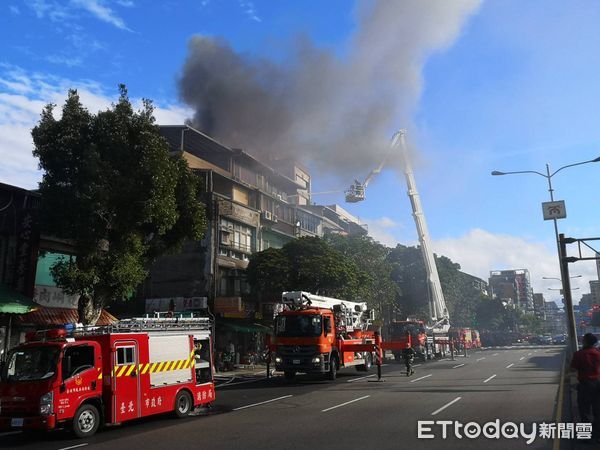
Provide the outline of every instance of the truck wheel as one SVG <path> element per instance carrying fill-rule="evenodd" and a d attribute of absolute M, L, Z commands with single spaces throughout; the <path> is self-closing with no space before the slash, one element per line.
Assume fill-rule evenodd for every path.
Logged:
<path fill-rule="evenodd" d="M 178 418 L 182 418 L 188 416 L 191 411 L 192 407 L 192 399 L 189 393 L 185 391 L 180 391 L 177 395 L 175 401 L 175 411 L 174 409 L 175 414 Z"/>
<path fill-rule="evenodd" d="M 293 371 L 285 371 L 284 374 L 284 378 L 287 380 L 293 380 L 295 377 L 295 372 Z"/>
<path fill-rule="evenodd" d="M 79 438 L 84 438 L 94 435 L 100 424 L 100 415 L 97 408 L 93 405 L 89 404 L 83 404 L 77 411 L 73 419 L 73 430 L 75 435 Z"/>
<path fill-rule="evenodd" d="M 330 369 L 327 375 L 327 379 L 331 381 L 335 381 L 337 377 L 337 357 L 333 356 L 332 356 L 330 360 Z"/>
<path fill-rule="evenodd" d="M 365 360 L 365 364 L 360 365 L 356 366 L 357 371 L 366 372 L 367 372 L 371 369 L 372 365 L 372 354 L 370 353 L 366 353 L 364 358 Z"/>

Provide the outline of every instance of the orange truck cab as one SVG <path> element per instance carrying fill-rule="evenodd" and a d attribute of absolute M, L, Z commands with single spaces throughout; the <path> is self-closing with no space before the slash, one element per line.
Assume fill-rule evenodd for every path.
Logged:
<path fill-rule="evenodd" d="M 283 371 L 286 378 L 291 379 L 298 373 L 325 373 L 330 380 L 335 380 L 338 370 L 345 367 L 355 366 L 359 371 L 368 371 L 373 363 L 375 339 L 374 332 L 369 330 L 371 314 L 364 303 L 351 302 L 296 291 L 283 293 L 283 303 L 291 308 L 280 313 L 275 319 L 275 333 L 271 344 L 274 354 L 275 370 Z"/>
<path fill-rule="evenodd" d="M 213 380 L 210 328 L 209 320 L 189 319 L 131 319 L 110 327 L 88 331 L 74 337 L 67 337 L 66 329 L 58 329 L 35 333 L 28 333 L 27 342 L 12 349 L 2 365 L 0 384 L 0 431 L 17 430 L 49 430 L 60 427 L 71 427 L 78 437 L 91 436 L 104 424 L 119 424 L 126 421 L 160 413 L 173 412 L 180 417 L 188 415 L 196 406 L 213 403 L 215 396 Z"/>

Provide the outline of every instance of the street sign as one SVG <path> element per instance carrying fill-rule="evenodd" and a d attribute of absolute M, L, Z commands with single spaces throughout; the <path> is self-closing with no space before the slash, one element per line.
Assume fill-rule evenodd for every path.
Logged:
<path fill-rule="evenodd" d="M 555 201 L 551 202 L 542 202 L 543 214 L 544 220 L 562 219 L 567 217 L 566 212 L 565 201 Z"/>

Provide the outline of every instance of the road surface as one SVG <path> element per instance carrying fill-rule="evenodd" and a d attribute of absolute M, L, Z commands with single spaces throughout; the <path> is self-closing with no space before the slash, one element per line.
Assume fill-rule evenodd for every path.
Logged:
<path fill-rule="evenodd" d="M 121 450 L 205 448 L 210 449 L 369 449 L 430 448 L 459 449 L 553 449 L 554 440 L 537 438 L 528 446 L 523 437 L 508 439 L 465 438 L 458 438 L 449 424 L 447 439 L 442 438 L 442 425 L 422 425 L 421 434 L 436 437 L 418 439 L 418 421 L 458 421 L 463 424 L 474 421 L 480 425 L 499 419 L 500 426 L 507 422 L 524 423 L 528 434 L 533 423 L 555 422 L 557 395 L 564 354 L 563 348 L 554 345 L 489 349 L 473 352 L 469 356 L 424 363 L 417 366 L 415 375 L 406 378 L 401 365 L 390 362 L 383 367 L 383 382 L 377 382 L 374 368 L 369 374 L 357 372 L 353 368 L 341 370 L 335 383 L 300 374 L 292 383 L 280 377 L 269 379 L 233 380 L 217 388 L 217 400 L 211 412 L 180 420 L 165 416 L 141 420 L 115 427 L 106 428 L 90 439 L 79 440 L 64 432 L 56 432 L 43 436 L 25 436 L 20 433 L 0 434 L 0 448 L 51 450 L 78 448 Z"/>

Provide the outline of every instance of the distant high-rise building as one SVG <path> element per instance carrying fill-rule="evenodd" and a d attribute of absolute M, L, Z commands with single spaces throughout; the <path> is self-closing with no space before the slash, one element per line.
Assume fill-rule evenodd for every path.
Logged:
<path fill-rule="evenodd" d="M 489 281 L 490 291 L 493 297 L 498 298 L 504 301 L 511 303 L 524 310 L 530 311 L 534 311 L 533 292 L 531 285 L 529 271 L 526 269 L 514 269 L 512 270 L 491 271 Z"/>
<path fill-rule="evenodd" d="M 592 280 L 589 282 L 593 305 L 600 305 L 600 280 Z"/>

